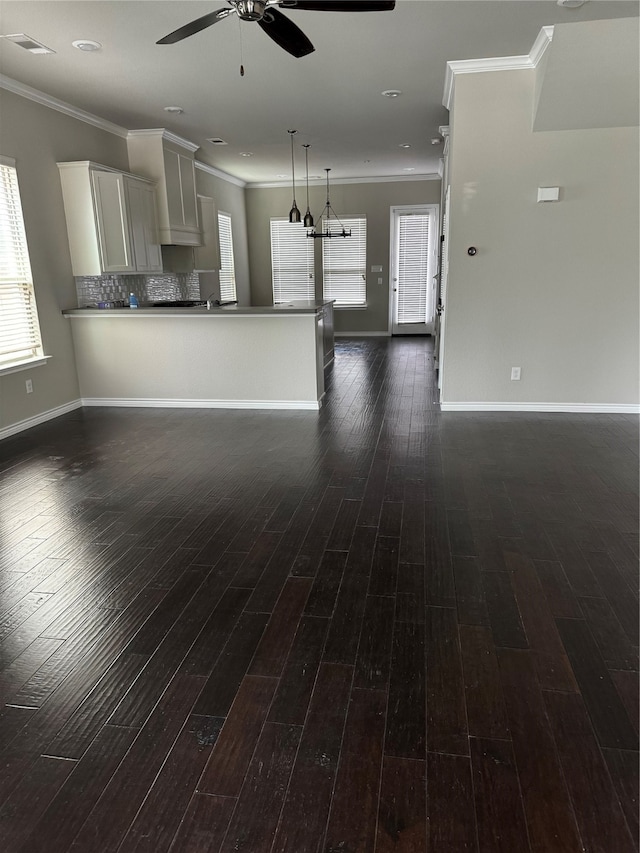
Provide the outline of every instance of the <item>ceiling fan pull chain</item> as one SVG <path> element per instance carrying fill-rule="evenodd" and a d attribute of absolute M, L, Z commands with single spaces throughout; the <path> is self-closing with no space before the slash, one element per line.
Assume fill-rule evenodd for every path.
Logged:
<path fill-rule="evenodd" d="M 238 18 L 239 35 L 240 57 L 240 76 L 243 77 L 245 76 L 245 70 L 243 62 L 243 53 L 242 30 L 242 26 L 240 18 Z"/>

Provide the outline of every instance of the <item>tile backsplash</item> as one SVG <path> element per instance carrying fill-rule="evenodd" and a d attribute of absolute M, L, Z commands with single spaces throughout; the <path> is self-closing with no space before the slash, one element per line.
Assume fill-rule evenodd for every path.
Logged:
<path fill-rule="evenodd" d="M 78 304 L 78 308 L 96 306 L 100 302 L 123 301 L 128 300 L 130 293 L 134 293 L 140 304 L 149 302 L 200 299 L 200 286 L 198 273 L 160 273 L 156 274 L 87 276 L 75 278 Z"/>

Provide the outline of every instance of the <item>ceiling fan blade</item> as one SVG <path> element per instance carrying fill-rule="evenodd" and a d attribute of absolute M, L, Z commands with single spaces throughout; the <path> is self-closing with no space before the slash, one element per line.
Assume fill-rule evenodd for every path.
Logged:
<path fill-rule="evenodd" d="M 210 13 L 183 26 L 156 42 L 157 45 L 172 44 L 191 36 L 225 18 L 230 14 L 235 13 L 235 9 L 229 8 L 222 8 Z"/>
<path fill-rule="evenodd" d="M 318 11 L 349 12 L 359 12 L 390 11 L 395 8 L 395 0 L 285 0 L 280 5 L 284 8 Z"/>
<path fill-rule="evenodd" d="M 300 28 L 271 6 L 262 20 L 258 21 L 259 25 L 268 36 L 282 48 L 297 58 L 310 54 L 315 48 Z"/>

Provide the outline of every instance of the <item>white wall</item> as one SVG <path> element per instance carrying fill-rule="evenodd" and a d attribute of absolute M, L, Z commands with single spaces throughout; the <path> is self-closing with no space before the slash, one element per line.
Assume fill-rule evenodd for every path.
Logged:
<path fill-rule="evenodd" d="M 630 127 L 531 132 L 535 91 L 534 69 L 458 75 L 451 118 L 450 180 L 451 186 L 450 250 L 442 397 L 445 407 L 514 405 L 527 409 L 530 404 L 588 408 L 638 406 L 638 234 L 638 129 Z M 559 203 L 536 203 L 537 186 L 561 186 Z M 521 382 L 510 381 L 511 366 L 522 367 Z M 468 246 L 477 246 L 476 257 L 467 255 Z"/>

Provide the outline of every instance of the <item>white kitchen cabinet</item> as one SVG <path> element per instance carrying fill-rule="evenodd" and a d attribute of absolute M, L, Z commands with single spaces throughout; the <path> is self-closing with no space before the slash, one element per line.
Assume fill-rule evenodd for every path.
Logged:
<path fill-rule="evenodd" d="M 60 174 L 73 274 L 77 276 L 97 276 L 108 273 L 117 274 L 159 271 L 162 267 L 157 228 L 153 184 L 146 180 L 88 161 L 58 163 Z"/>
<path fill-rule="evenodd" d="M 162 271 L 162 257 L 158 234 L 154 185 L 126 176 L 125 182 L 130 218 L 130 231 L 133 255 L 136 271 L 141 272 L 157 272 Z"/>
<path fill-rule="evenodd" d="M 157 206 L 160 241 L 162 245 L 200 246 L 201 242 L 196 193 L 194 152 L 199 147 L 163 129 L 129 131 L 127 140 L 130 168 L 155 182 L 157 186 Z"/>

